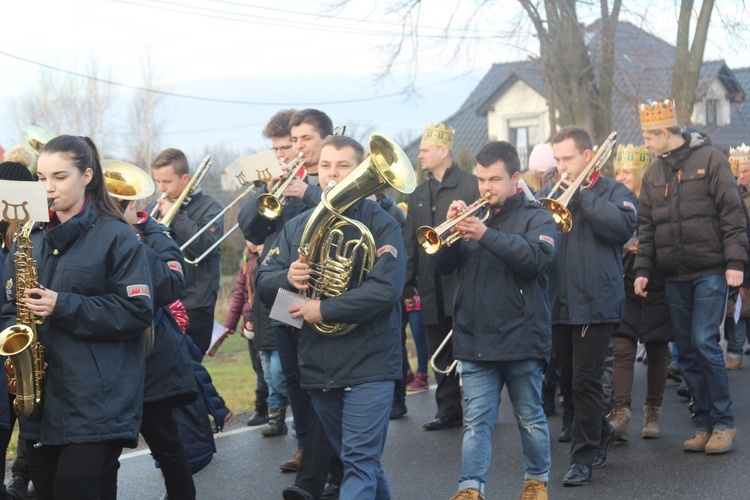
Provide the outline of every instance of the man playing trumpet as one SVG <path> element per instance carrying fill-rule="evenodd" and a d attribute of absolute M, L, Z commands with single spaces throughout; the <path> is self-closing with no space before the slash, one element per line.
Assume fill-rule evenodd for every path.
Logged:
<path fill-rule="evenodd" d="M 486 221 L 473 215 L 461 219 L 453 228 L 464 237 L 459 243 L 442 247 L 431 261 L 437 271 L 443 273 L 458 271 L 457 292 L 454 299 L 453 351 L 463 383 L 463 394 L 466 404 L 462 454 L 462 466 L 458 492 L 452 499 L 473 500 L 482 499 L 491 459 L 493 429 L 498 417 L 498 408 L 503 387 L 507 387 L 520 432 L 525 462 L 524 498 L 547 499 L 546 486 L 550 465 L 550 437 L 541 397 L 542 375 L 551 350 L 550 308 L 547 290 L 547 269 L 553 259 L 557 234 L 552 217 L 537 203 L 526 198 L 518 186 L 520 163 L 515 147 L 506 142 L 491 142 L 477 154 L 477 174 L 479 190 L 488 201 L 489 217 Z M 468 207 L 460 200 L 450 204 L 447 216 L 449 221 Z"/>

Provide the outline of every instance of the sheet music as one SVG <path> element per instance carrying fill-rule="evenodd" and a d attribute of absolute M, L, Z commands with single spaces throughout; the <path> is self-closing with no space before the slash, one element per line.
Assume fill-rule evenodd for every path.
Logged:
<path fill-rule="evenodd" d="M 293 318 L 289 312 L 290 307 L 297 304 L 308 301 L 309 299 L 301 295 L 282 288 L 279 289 L 270 313 L 270 318 L 284 323 L 299 329 L 301 328 L 304 320 L 301 316 L 297 318 Z"/>

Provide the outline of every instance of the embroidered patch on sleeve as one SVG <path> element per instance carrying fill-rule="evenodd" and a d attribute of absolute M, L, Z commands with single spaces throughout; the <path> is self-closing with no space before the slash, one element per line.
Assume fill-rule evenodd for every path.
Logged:
<path fill-rule="evenodd" d="M 553 249 L 555 246 L 555 242 L 553 238 L 549 236 L 545 235 L 540 235 L 539 239 L 551 245 Z"/>
<path fill-rule="evenodd" d="M 635 212 L 637 211 L 636 208 L 633 203 L 632 203 L 628 201 L 623 201 L 623 205 L 628 208 L 634 211 Z"/>
<path fill-rule="evenodd" d="M 394 258 L 398 258 L 397 255 L 397 249 L 394 247 L 390 245 L 384 245 L 377 250 L 377 254 L 379 258 L 383 253 L 387 252 L 391 254 Z"/>
<path fill-rule="evenodd" d="M 135 285 L 131 285 L 127 286 L 127 291 L 128 297 L 143 296 L 150 297 L 150 291 L 148 285 L 142 284 Z"/>
<path fill-rule="evenodd" d="M 168 264 L 169 269 L 178 272 L 182 275 L 184 274 L 183 269 L 181 265 L 178 261 L 169 261 Z"/>

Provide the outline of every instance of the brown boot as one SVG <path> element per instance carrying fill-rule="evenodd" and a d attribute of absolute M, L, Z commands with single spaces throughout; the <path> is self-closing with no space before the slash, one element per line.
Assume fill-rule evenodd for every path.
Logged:
<path fill-rule="evenodd" d="M 297 472 L 299 469 L 301 461 L 303 450 L 301 448 L 296 451 L 294 455 L 291 459 L 280 464 L 280 470 L 283 472 Z"/>
<path fill-rule="evenodd" d="M 730 450 L 736 437 L 737 432 L 736 428 L 724 429 L 714 429 L 710 437 L 705 445 L 705 449 L 704 450 L 706 454 L 719 454 L 724 453 Z"/>
<path fill-rule="evenodd" d="M 693 452 L 701 452 L 705 451 L 706 444 L 711 436 L 710 432 L 704 431 L 697 431 L 695 435 L 689 440 L 685 441 L 683 445 L 684 451 Z"/>
<path fill-rule="evenodd" d="M 450 500 L 484 500 L 484 496 L 480 492 L 479 490 L 468 488 L 458 491 L 456 494 L 452 496 Z"/>
<path fill-rule="evenodd" d="M 631 410 L 627 407 L 614 407 L 611 412 L 609 421 L 615 431 L 617 442 L 628 442 L 629 436 L 629 425 L 631 418 Z"/>
<path fill-rule="evenodd" d="M 642 430 L 642 438 L 647 439 L 656 439 L 660 437 L 659 425 L 658 424 L 661 407 L 653 405 L 644 405 L 644 422 Z"/>
<path fill-rule="evenodd" d="M 519 500 L 548 500 L 547 487 L 547 483 L 529 479 L 525 481 L 525 486 L 516 498 Z"/>

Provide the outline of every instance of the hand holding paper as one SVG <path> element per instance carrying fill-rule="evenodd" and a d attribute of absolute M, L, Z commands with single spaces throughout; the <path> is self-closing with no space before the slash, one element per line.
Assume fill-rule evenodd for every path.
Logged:
<path fill-rule="evenodd" d="M 293 318 L 297 318 L 302 317 L 307 323 L 318 323 L 323 321 L 320 309 L 321 300 L 311 300 L 303 303 L 296 304 L 290 307 L 289 312 Z"/>

